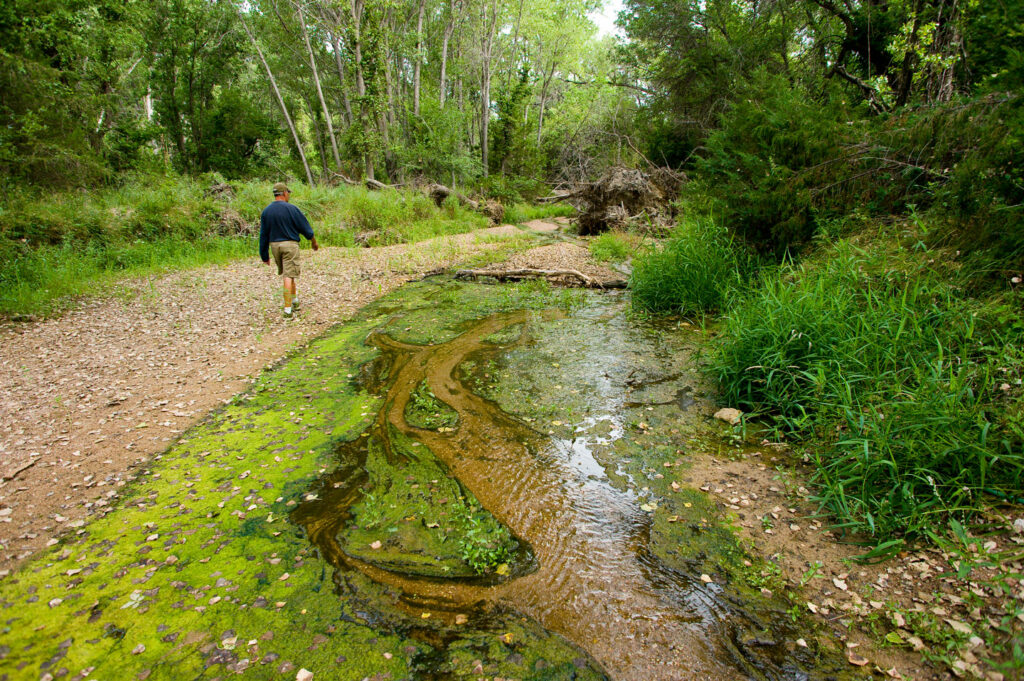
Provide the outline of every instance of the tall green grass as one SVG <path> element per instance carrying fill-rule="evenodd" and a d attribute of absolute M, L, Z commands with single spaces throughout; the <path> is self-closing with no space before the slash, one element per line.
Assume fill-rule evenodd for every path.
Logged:
<path fill-rule="evenodd" d="M 634 258 L 630 284 L 633 306 L 650 312 L 687 314 L 721 310 L 725 305 L 729 294 L 743 285 L 755 271 L 756 263 L 752 256 L 736 243 L 725 227 L 708 219 L 690 219 L 681 223 L 664 246 L 651 248 Z"/>
<path fill-rule="evenodd" d="M 978 509 L 986 493 L 1019 498 L 1024 481 L 1024 454 L 1020 432 L 996 416 L 1004 396 L 995 372 L 1008 370 L 1008 351 L 1024 337 L 1020 330 L 991 318 L 983 307 L 963 297 L 951 272 L 933 268 L 929 260 L 900 250 L 859 250 L 845 242 L 825 254 L 811 266 L 785 267 L 731 307 L 710 366 L 728 405 L 771 416 L 779 430 L 810 443 L 821 504 L 848 530 L 869 535 L 893 548 L 906 537 L 929 532 L 948 518 L 966 516 Z"/>
<path fill-rule="evenodd" d="M 621 262 L 628 259 L 633 249 L 631 241 L 636 242 L 625 233 L 608 231 L 590 241 L 588 248 L 595 260 L 602 262 Z"/>
<path fill-rule="evenodd" d="M 507 206 L 504 219 L 506 223 L 515 225 L 524 224 L 534 220 L 558 217 L 572 217 L 578 212 L 571 205 L 558 203 L 550 204 L 540 204 L 536 205 L 518 202 Z"/>
<path fill-rule="evenodd" d="M 206 196 L 206 191 L 216 179 L 172 176 L 136 176 L 120 186 L 94 190 L 16 196 L 0 210 L 0 246 L 6 254 L 0 262 L 0 315 L 50 312 L 66 304 L 70 297 L 98 292 L 111 281 L 121 277 L 189 267 L 256 255 L 259 214 L 273 198 L 268 182 L 233 182 L 234 197 Z M 487 227 L 487 219 L 450 201 L 439 207 L 419 193 L 394 191 L 373 192 L 361 187 L 309 187 L 295 182 L 291 201 L 306 212 L 322 245 L 353 246 L 358 235 L 371 246 L 410 242 Z"/>

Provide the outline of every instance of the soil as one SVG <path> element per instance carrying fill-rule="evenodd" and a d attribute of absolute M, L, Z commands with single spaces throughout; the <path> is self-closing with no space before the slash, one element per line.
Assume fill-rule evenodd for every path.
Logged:
<path fill-rule="evenodd" d="M 247 388 L 262 370 L 375 299 L 409 281 L 502 246 L 502 238 L 522 234 L 509 225 L 418 244 L 366 249 L 325 248 L 303 252 L 303 274 L 299 281 L 300 312 L 292 320 L 282 318 L 279 277 L 256 260 L 127 281 L 110 297 L 87 300 L 61 317 L 0 328 L 0 477 L 0 577 L 4 577 L 39 551 L 81 528 L 89 516 L 111 505 L 119 490 L 185 430 Z M 979 567 L 962 579 L 950 565 L 958 557 L 935 549 L 903 553 L 886 563 L 863 565 L 853 561 L 865 548 L 839 541 L 808 500 L 804 470 L 783 447 L 764 442 L 761 448 L 698 454 L 673 477 L 712 496 L 744 540 L 778 567 L 784 588 L 796 592 L 823 636 L 845 640 L 851 663 L 892 678 L 939 679 L 961 676 L 999 680 L 1005 677 L 984 662 L 1000 639 L 990 633 L 1008 618 L 1015 627 L 1024 602 L 1024 583 L 1004 578 L 1005 593 L 994 588 L 995 571 Z M 564 241 L 513 254 L 505 263 L 508 268 L 577 269 L 590 276 L 620 276 L 590 261 L 587 249 Z M 1004 532 L 973 544 L 975 554 L 1019 551 L 1020 535 Z M 926 662 L 917 648 L 938 655 L 953 641 L 947 666 Z M 550 222 L 527 225 L 535 231 L 551 231 Z M 1022 566 L 1012 562 L 1007 569 L 1019 574 Z M 899 642 L 879 643 L 893 633 Z M 993 518 L 1005 528 L 1008 518 Z"/>
<path fill-rule="evenodd" d="M 818 513 L 806 485 L 812 470 L 798 463 L 785 445 L 763 441 L 758 449 L 746 447 L 714 456 L 706 452 L 690 460 L 692 465 L 679 475 L 679 481 L 714 496 L 721 510 L 732 517 L 734 528 L 758 555 L 766 556 L 781 569 L 780 579 L 820 624 L 820 636 L 834 637 L 845 644 L 849 658 L 885 677 L 911 679 L 985 678 L 994 681 L 1021 677 L 998 671 L 990 662 L 1006 656 L 1006 651 L 992 649 L 1020 639 L 1020 606 L 1024 596 L 1023 583 L 1010 576 L 1021 574 L 1021 562 L 1007 561 L 1000 568 L 977 566 L 965 577 L 959 577 L 955 568 L 959 555 L 935 548 L 905 551 L 885 562 L 865 563 L 857 559 L 869 550 L 864 538 L 844 537 L 829 530 L 829 520 Z M 1004 531 L 977 541 L 973 553 L 984 562 L 984 554 L 1019 554 L 1021 535 Z M 1013 521 L 994 515 L 989 520 L 1004 528 Z M 997 585 L 1001 580 L 1011 593 L 1003 593 Z M 1003 634 L 996 627 L 1014 631 Z"/>

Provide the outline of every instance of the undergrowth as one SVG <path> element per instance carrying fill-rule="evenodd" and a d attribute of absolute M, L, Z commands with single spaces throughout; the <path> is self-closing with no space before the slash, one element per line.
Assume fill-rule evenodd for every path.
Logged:
<path fill-rule="evenodd" d="M 947 519 L 967 518 L 983 506 L 985 497 L 1020 498 L 1024 474 L 1024 422 L 1020 410 L 1024 361 L 1018 348 L 1024 337 L 1021 291 L 981 302 L 965 295 L 955 270 L 915 237 L 905 241 L 877 237 L 863 249 L 843 241 L 804 264 L 784 266 L 731 306 L 709 369 L 720 385 L 723 400 L 732 406 L 769 416 L 781 432 L 808 443 L 820 502 L 845 530 L 869 535 L 883 549 L 896 549 L 908 537 L 925 534 Z"/>
<path fill-rule="evenodd" d="M 630 235 L 622 232 L 605 232 L 591 241 L 588 247 L 595 260 L 602 262 L 621 262 L 627 259 L 633 249 Z"/>
<path fill-rule="evenodd" d="M 506 207 L 504 222 L 511 224 L 524 224 L 533 220 L 560 217 L 570 217 L 576 215 L 576 209 L 569 205 L 557 203 L 553 204 L 534 205 L 520 202 L 516 202 Z"/>
<path fill-rule="evenodd" d="M 232 183 L 233 194 L 207 194 L 207 189 L 222 179 L 218 177 L 136 176 L 119 186 L 87 192 L 38 193 L 17 195 L 0 209 L 0 246 L 7 256 L 0 262 L 0 315 L 50 313 L 67 304 L 72 296 L 96 293 L 111 281 L 123 277 L 184 268 L 256 255 L 260 212 L 273 198 L 267 182 Z M 354 246 L 357 234 L 369 246 L 411 242 L 487 227 L 487 219 L 450 201 L 438 208 L 426 197 L 413 192 L 372 192 L 362 187 L 308 187 L 294 182 L 292 200 L 309 217 L 320 243 L 327 246 Z"/>

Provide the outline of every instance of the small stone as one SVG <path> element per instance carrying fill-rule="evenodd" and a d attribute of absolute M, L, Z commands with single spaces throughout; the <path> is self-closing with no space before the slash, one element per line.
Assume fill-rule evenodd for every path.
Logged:
<path fill-rule="evenodd" d="M 455 618 L 455 625 L 465 625 L 468 621 L 468 616 L 464 614 L 457 614 Z"/>
<path fill-rule="evenodd" d="M 701 581 L 705 583 L 712 583 L 713 579 L 707 574 L 702 574 L 700 577 Z"/>
<path fill-rule="evenodd" d="M 734 408 L 722 408 L 714 414 L 714 418 L 728 423 L 734 425 L 740 422 L 743 412 Z"/>
<path fill-rule="evenodd" d="M 142 644 L 138 644 L 132 651 L 132 655 L 137 655 L 143 653 L 146 649 L 144 645 Z"/>
<path fill-rule="evenodd" d="M 847 658 L 850 664 L 858 666 L 864 666 L 870 663 L 868 659 L 856 653 L 851 650 L 847 650 Z"/>
<path fill-rule="evenodd" d="M 808 644 L 806 642 L 803 638 L 800 638 L 796 640 L 796 645 L 803 648 L 807 648 Z"/>
<path fill-rule="evenodd" d="M 312 681 L 313 677 L 313 673 L 303 668 L 298 671 L 296 677 L 296 681 Z"/>

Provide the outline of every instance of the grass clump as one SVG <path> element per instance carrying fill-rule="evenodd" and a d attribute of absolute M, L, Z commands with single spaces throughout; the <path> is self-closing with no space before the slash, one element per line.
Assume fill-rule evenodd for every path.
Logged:
<path fill-rule="evenodd" d="M 588 247 L 593 257 L 600 262 L 622 262 L 628 258 L 632 249 L 630 235 L 620 232 L 605 232 L 590 242 Z"/>
<path fill-rule="evenodd" d="M 630 282 L 633 306 L 650 312 L 685 314 L 718 310 L 724 307 L 730 291 L 747 281 L 754 269 L 755 262 L 734 240 L 725 227 L 708 219 L 696 219 L 683 222 L 664 246 L 653 248 L 635 258 Z"/>
<path fill-rule="evenodd" d="M 551 204 L 539 205 L 517 202 L 506 207 L 504 222 L 511 224 L 524 224 L 534 220 L 558 217 L 573 217 L 577 210 L 570 205 L 557 203 Z"/>
<path fill-rule="evenodd" d="M 1023 337 L 1019 314 L 1003 318 L 963 296 L 952 272 L 902 247 L 862 249 L 841 242 L 812 265 L 784 267 L 731 308 L 710 367 L 729 405 L 770 415 L 779 429 L 792 437 L 814 441 L 811 450 L 821 502 L 838 520 L 838 526 L 873 537 L 879 543 L 895 549 L 906 537 L 930 532 L 941 519 L 966 517 L 980 507 L 983 495 L 1019 496 L 1024 476 L 1021 424 L 1000 417 L 1014 388 L 999 376 L 1019 371 L 1024 364 L 1013 350 Z"/>

